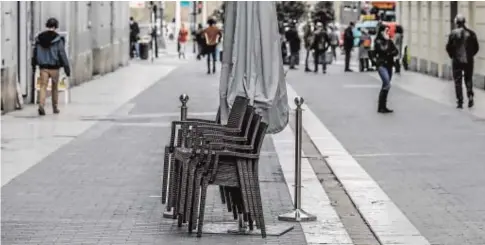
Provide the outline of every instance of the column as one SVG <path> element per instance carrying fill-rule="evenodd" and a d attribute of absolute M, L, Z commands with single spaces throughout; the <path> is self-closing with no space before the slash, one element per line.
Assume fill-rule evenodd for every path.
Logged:
<path fill-rule="evenodd" d="M 180 1 L 176 1 L 175 4 L 176 5 L 175 12 L 175 22 L 174 35 L 176 39 L 177 37 L 181 23 L 181 5 Z"/>
<path fill-rule="evenodd" d="M 208 3 L 207 1 L 203 1 L 202 14 L 202 20 L 201 22 L 204 26 L 207 22 L 207 3 Z"/>

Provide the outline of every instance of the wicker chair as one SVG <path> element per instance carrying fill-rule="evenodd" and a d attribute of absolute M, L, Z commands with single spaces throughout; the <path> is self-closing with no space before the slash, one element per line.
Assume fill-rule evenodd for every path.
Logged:
<path fill-rule="evenodd" d="M 255 139 L 257 130 L 261 121 L 261 116 L 256 114 L 255 114 L 248 125 L 246 135 L 247 135 L 245 143 L 237 140 L 237 137 L 225 137 L 223 142 L 204 139 L 207 147 L 203 151 L 205 155 L 199 153 L 197 159 L 189 163 L 194 166 L 191 176 L 190 184 L 193 185 L 192 190 L 187 193 L 188 198 L 192 199 L 189 214 L 189 233 L 195 228 L 195 224 L 197 223 L 199 198 L 200 192 L 200 184 L 203 176 L 208 175 L 209 171 L 213 171 L 211 165 L 212 154 L 215 154 L 216 151 L 223 151 L 227 148 L 231 149 L 235 148 L 242 149 L 251 150 L 255 148 Z M 222 189 L 222 195 L 226 196 L 228 207 L 228 211 L 236 210 L 238 209 L 232 209 L 232 203 L 227 190 Z M 209 138 L 214 136 L 205 135 Z"/>
<path fill-rule="evenodd" d="M 259 116 L 255 114 L 255 112 L 252 106 L 248 106 L 243 118 L 243 129 L 239 135 L 230 135 L 224 134 L 224 130 L 214 130 L 215 127 L 198 126 L 194 126 L 191 137 L 198 138 L 199 145 L 194 144 L 192 148 L 187 148 L 183 147 L 175 149 L 173 157 L 174 157 L 176 165 L 175 167 L 178 171 L 175 178 L 179 180 L 176 186 L 178 187 L 176 193 L 177 193 L 175 209 L 174 214 L 177 214 L 179 228 L 184 223 L 186 223 L 192 208 L 193 196 L 195 173 L 198 163 L 207 157 L 204 153 L 204 143 L 217 144 L 216 148 L 222 149 L 228 141 L 229 139 L 231 143 L 243 143 L 247 141 L 250 130 L 249 128 L 254 115 Z"/>
<path fill-rule="evenodd" d="M 221 185 L 228 189 L 231 199 L 233 211 L 244 214 L 245 220 L 249 221 L 249 227 L 252 228 L 253 218 L 255 218 L 256 224 L 261 231 L 263 239 L 266 237 L 266 232 L 260 190 L 258 172 L 258 164 L 260 152 L 268 124 L 261 122 L 258 127 L 255 133 L 254 147 L 251 149 L 237 145 L 225 144 L 225 150 L 209 150 L 212 157 L 205 167 L 208 171 L 207 175 L 203 174 L 201 178 L 196 179 L 201 181 L 195 184 L 200 186 L 201 195 L 199 209 L 197 234 L 198 238 L 202 235 L 202 231 L 204 218 L 204 211 L 208 185 Z"/>
<path fill-rule="evenodd" d="M 170 172 L 170 181 L 173 181 L 174 165 L 174 158 L 172 157 L 175 147 L 180 147 L 183 145 L 187 146 L 187 135 L 190 133 L 189 128 L 195 125 L 218 126 L 220 121 L 220 110 L 219 110 L 215 121 L 191 118 L 184 121 L 172 121 L 171 136 L 169 143 L 165 148 L 163 169 L 162 178 L 162 196 L 161 194 L 162 204 L 166 204 L 167 200 L 167 192 L 169 187 L 168 183 L 169 177 L 169 170 Z M 235 100 L 229 115 L 227 126 L 234 129 L 234 132 L 239 132 L 242 125 L 241 116 L 245 111 L 249 103 L 248 99 L 239 95 Z M 175 203 L 168 203 L 168 212 Z M 170 196 L 176 190 L 170 189 L 169 200 L 171 199 Z M 175 146 L 176 135 L 177 137 L 177 142 Z M 176 129 L 180 126 L 180 130 Z"/>

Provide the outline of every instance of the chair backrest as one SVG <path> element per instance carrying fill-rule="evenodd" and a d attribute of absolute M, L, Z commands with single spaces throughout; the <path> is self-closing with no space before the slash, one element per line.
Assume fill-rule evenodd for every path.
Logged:
<path fill-rule="evenodd" d="M 250 129 L 253 118 L 254 114 L 255 116 L 255 111 L 253 106 L 249 105 L 248 105 L 244 116 L 242 130 L 240 136 L 243 137 L 247 138 L 249 134 Z"/>
<path fill-rule="evenodd" d="M 215 121 L 217 124 L 221 124 L 221 111 L 220 106 L 217 111 L 217 112 L 216 116 Z"/>
<path fill-rule="evenodd" d="M 264 122 L 260 122 L 259 125 L 256 135 L 255 139 L 255 143 L 254 152 L 252 153 L 259 155 L 261 150 L 262 146 L 266 133 L 267 127 L 268 129 L 268 124 Z"/>
<path fill-rule="evenodd" d="M 257 134 L 262 117 L 258 114 L 255 112 L 251 122 L 251 124 L 248 135 L 248 142 L 247 140 L 246 144 L 252 146 L 252 149 L 254 149 L 256 140 Z"/>
<path fill-rule="evenodd" d="M 228 121 L 226 125 L 228 127 L 234 128 L 241 129 L 243 125 L 244 115 L 249 104 L 249 99 L 246 98 L 241 96 L 237 96 L 233 104 L 230 112 L 228 116 Z"/>

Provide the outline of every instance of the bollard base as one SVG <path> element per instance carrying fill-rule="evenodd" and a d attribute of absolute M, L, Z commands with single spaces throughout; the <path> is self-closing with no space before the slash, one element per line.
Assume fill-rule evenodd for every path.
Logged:
<path fill-rule="evenodd" d="M 312 215 L 301 209 L 296 209 L 288 213 L 283 214 L 278 216 L 278 220 L 282 221 L 295 222 L 304 222 L 315 221 L 317 220 L 316 216 Z"/>
<path fill-rule="evenodd" d="M 163 213 L 163 217 L 166 218 L 173 218 L 174 216 L 174 214 L 173 209 L 170 211 L 165 210 Z"/>

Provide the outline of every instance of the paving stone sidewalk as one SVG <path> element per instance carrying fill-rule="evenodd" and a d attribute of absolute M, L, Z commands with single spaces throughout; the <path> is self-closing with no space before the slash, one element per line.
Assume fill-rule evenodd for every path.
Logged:
<path fill-rule="evenodd" d="M 163 206 L 160 201 L 160 194 L 163 147 L 167 142 L 170 130 L 166 123 L 176 118 L 173 113 L 179 112 L 178 94 L 185 93 L 190 95 L 189 112 L 215 112 L 218 104 L 218 76 L 205 75 L 205 62 L 190 62 L 180 67 L 129 102 L 133 105 L 129 114 L 122 117 L 116 114 L 111 115 L 112 121 L 101 120 L 87 131 L 2 187 L 1 214 L 1 244 L 269 244 L 305 244 L 305 239 L 299 224 L 295 224 L 295 229 L 280 237 L 270 237 L 263 239 L 258 236 L 211 235 L 206 234 L 201 238 L 186 234 L 185 229 L 179 230 L 173 220 L 162 218 Z M 265 217 L 268 224 L 275 224 L 277 215 L 292 209 L 292 204 L 288 190 L 283 178 L 271 139 L 267 136 L 260 165 L 262 194 L 264 205 Z M 210 188 L 206 216 L 208 221 L 228 221 L 232 219 L 220 203 L 216 189 Z"/>

